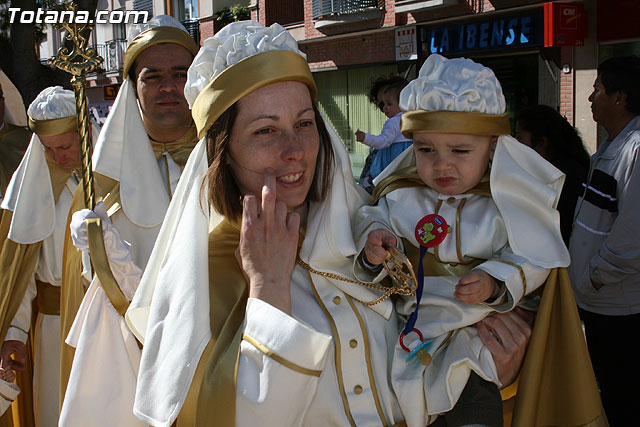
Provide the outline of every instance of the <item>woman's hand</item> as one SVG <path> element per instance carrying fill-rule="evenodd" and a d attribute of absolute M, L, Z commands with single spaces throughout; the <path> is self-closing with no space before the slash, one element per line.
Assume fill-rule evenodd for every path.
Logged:
<path fill-rule="evenodd" d="M 509 312 L 496 314 L 486 318 L 476 324 L 479 336 L 491 353 L 495 362 L 499 379 L 504 386 L 508 386 L 514 382 L 520 370 L 531 334 L 534 317 L 533 313 L 517 307 Z"/>
<path fill-rule="evenodd" d="M 261 202 L 255 195 L 245 195 L 243 202 L 242 224 L 239 250 L 242 268 L 249 281 L 249 297 L 258 298 L 289 314 L 291 310 L 290 283 L 296 257 L 299 232 L 300 218 L 299 214 L 287 211 L 287 205 L 283 202 L 277 201 L 275 175 L 271 169 L 267 169 L 264 174 L 264 184 L 262 192 Z"/>

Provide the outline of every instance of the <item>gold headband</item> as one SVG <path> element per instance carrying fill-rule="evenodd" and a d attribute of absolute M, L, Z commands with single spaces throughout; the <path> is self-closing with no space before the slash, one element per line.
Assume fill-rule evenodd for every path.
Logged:
<path fill-rule="evenodd" d="M 488 114 L 472 112 L 446 111 L 430 111 L 418 110 L 403 113 L 401 119 L 401 132 L 406 138 L 413 139 L 413 133 L 433 133 L 456 134 L 492 135 L 508 135 L 511 133 L 509 119 L 507 114 Z"/>
<path fill-rule="evenodd" d="M 139 55 L 145 50 L 155 45 L 165 43 L 173 43 L 182 46 L 195 56 L 198 51 L 198 47 L 192 37 L 184 31 L 175 27 L 160 26 L 151 28 L 141 33 L 133 39 L 127 48 L 124 58 L 124 62 L 123 77 L 127 76 L 133 64 Z"/>
<path fill-rule="evenodd" d="M 306 59 L 297 53 L 286 50 L 276 50 L 256 54 L 242 60 L 224 70 L 211 81 L 196 98 L 192 107 L 192 113 L 198 133 L 198 139 L 202 138 L 215 121 L 230 107 L 241 98 L 259 88 L 276 82 L 297 81 L 305 84 L 309 87 L 313 100 L 317 94 L 317 89 Z"/>
<path fill-rule="evenodd" d="M 77 131 L 77 116 L 70 116 L 62 118 L 46 120 L 34 120 L 30 117 L 28 117 L 28 125 L 31 131 L 35 133 L 39 136 L 53 136 Z"/>

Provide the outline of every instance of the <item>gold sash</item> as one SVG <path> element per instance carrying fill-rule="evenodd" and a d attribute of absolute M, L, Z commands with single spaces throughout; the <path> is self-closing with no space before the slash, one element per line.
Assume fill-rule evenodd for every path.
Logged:
<path fill-rule="evenodd" d="M 247 284 L 235 256 L 235 252 L 239 243 L 239 224 L 234 225 L 225 220 L 209 235 L 210 317 L 212 337 L 207 345 L 199 362 L 188 394 L 177 421 L 177 427 L 196 426 L 235 426 L 236 379 L 238 358 L 242 334 L 241 328 L 244 318 L 248 292 Z"/>
<path fill-rule="evenodd" d="M 60 315 L 60 287 L 38 280 L 36 280 L 37 291 L 36 300 L 38 311 L 40 313 L 48 315 Z"/>

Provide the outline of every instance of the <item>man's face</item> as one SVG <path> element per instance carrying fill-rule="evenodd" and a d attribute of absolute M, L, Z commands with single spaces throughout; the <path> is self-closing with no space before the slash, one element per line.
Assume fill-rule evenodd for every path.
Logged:
<path fill-rule="evenodd" d="M 619 93 L 617 92 L 608 95 L 603 84 L 600 76 L 598 76 L 593 85 L 594 90 L 588 98 L 591 103 L 591 108 L 593 119 L 598 123 L 607 128 L 607 126 L 615 116 L 617 114 L 616 103 L 617 102 Z"/>
<path fill-rule="evenodd" d="M 191 124 L 191 117 L 188 105 L 184 96 L 184 87 L 187 77 L 187 71 L 194 57 L 183 47 L 173 43 L 166 43 L 153 46 L 145 50 L 135 61 L 136 77 L 135 86 L 138 99 L 142 110 L 144 123 L 147 128 L 160 129 L 183 127 L 188 128 Z"/>
<path fill-rule="evenodd" d="M 81 162 L 81 151 L 79 139 L 77 131 L 67 133 L 53 136 L 38 136 L 45 149 L 46 154 L 53 159 L 55 163 L 67 169 L 72 169 L 80 166 Z"/>

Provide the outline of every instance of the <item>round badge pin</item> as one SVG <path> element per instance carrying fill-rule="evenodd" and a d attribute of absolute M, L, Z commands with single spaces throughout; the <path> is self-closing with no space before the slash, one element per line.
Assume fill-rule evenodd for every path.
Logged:
<path fill-rule="evenodd" d="M 434 247 L 439 245 L 445 238 L 448 232 L 448 226 L 446 221 L 442 216 L 435 214 L 429 214 L 421 219 L 416 226 L 415 231 L 415 237 L 420 245 L 426 247 Z"/>

